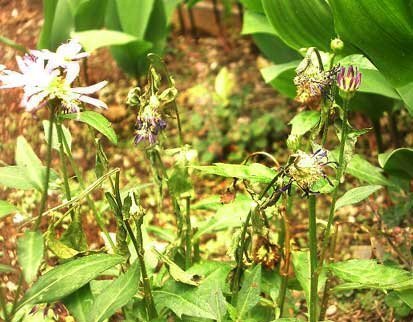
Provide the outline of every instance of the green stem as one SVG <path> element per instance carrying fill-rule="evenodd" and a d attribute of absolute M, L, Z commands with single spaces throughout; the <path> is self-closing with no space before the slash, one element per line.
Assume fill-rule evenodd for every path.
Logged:
<path fill-rule="evenodd" d="M 187 197 L 186 200 L 186 218 L 185 216 L 186 222 L 186 232 L 185 237 L 186 241 L 185 258 L 185 269 L 189 269 L 192 264 L 192 232 L 190 214 L 190 197 Z"/>
<path fill-rule="evenodd" d="M 71 200 L 71 193 L 69 184 L 68 175 L 65 156 L 63 141 L 63 137 L 64 135 L 61 123 L 57 121 L 56 124 L 59 146 L 59 155 L 62 168 L 63 175 L 64 181 L 65 194 L 66 200 Z M 73 221 L 74 219 L 74 211 L 71 211 L 71 217 Z"/>
<path fill-rule="evenodd" d="M 41 201 L 39 215 L 35 223 L 34 230 L 38 230 L 41 223 L 42 216 L 46 208 L 47 201 L 48 197 L 48 193 L 50 174 L 51 163 L 52 147 L 53 130 L 53 126 L 55 119 L 55 107 L 50 107 L 49 129 L 46 161 L 46 173 L 45 175 Z"/>
<path fill-rule="evenodd" d="M 145 264 L 144 257 L 144 252 L 142 235 L 141 228 L 143 217 L 136 221 L 137 231 L 137 238 L 136 238 L 130 225 L 128 221 L 124 220 L 123 222 L 131 240 L 136 251 L 139 262 L 140 267 L 142 276 L 144 291 L 144 298 L 145 304 L 149 319 L 150 320 L 157 318 L 158 315 L 154 303 L 150 283 Z"/>
<path fill-rule="evenodd" d="M 310 259 L 310 300 L 309 307 L 310 322 L 317 322 L 317 308 L 318 296 L 317 292 L 318 286 L 317 261 L 317 243 L 316 220 L 316 200 L 314 195 L 310 195 L 308 204 L 309 210 L 309 237 Z"/>
<path fill-rule="evenodd" d="M 3 315 L 5 322 L 9 322 L 10 320 L 8 314 L 6 301 L 6 297 L 3 291 L 3 289 L 0 285 L 0 307 L 3 313 Z"/>
<path fill-rule="evenodd" d="M 115 249 L 115 245 L 110 236 L 104 224 L 101 216 L 97 210 L 95 205 L 91 198 L 87 195 L 86 198 L 87 201 L 89 206 L 92 210 L 94 214 L 94 216 L 99 227 L 104 234 L 106 238 L 114 251 Z M 64 135 L 63 134 L 62 139 L 62 140 L 67 157 L 72 168 L 77 178 L 80 185 L 83 190 L 85 189 L 85 184 L 82 176 L 81 175 L 80 171 L 71 153 L 71 151 L 67 141 Z"/>

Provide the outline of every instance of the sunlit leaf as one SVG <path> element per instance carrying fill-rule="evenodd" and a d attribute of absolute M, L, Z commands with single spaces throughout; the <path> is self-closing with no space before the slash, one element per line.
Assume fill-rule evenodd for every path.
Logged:
<path fill-rule="evenodd" d="M 7 216 L 8 215 L 17 211 L 18 209 L 12 204 L 6 201 L 2 200 L 0 200 L 0 219 Z"/>
<path fill-rule="evenodd" d="M 238 294 L 236 303 L 237 315 L 238 320 L 242 321 L 248 312 L 258 303 L 260 299 L 261 285 L 261 265 L 256 265 L 253 269 L 245 272 L 245 276 L 243 281 L 241 289 Z"/>
<path fill-rule="evenodd" d="M 71 315 L 75 317 L 77 322 L 90 322 L 88 314 L 93 303 L 93 296 L 90 289 L 90 285 L 86 284 L 81 288 L 76 291 L 63 299 L 63 302 L 69 311 Z"/>
<path fill-rule="evenodd" d="M 17 249 L 18 259 L 19 263 L 22 268 L 24 278 L 27 283 L 31 283 L 35 278 L 37 274 L 38 270 L 43 258 L 44 246 L 43 236 L 40 232 L 36 231 L 26 231 L 22 237 L 17 240 Z"/>
<path fill-rule="evenodd" d="M 378 185 L 370 185 L 368 186 L 363 186 L 354 188 L 346 192 L 343 196 L 338 199 L 335 208 L 335 210 L 345 206 L 355 204 L 360 202 L 364 200 L 370 196 L 372 194 L 382 188 L 382 186 Z"/>
<path fill-rule="evenodd" d="M 301 136 L 305 134 L 311 130 L 319 123 L 320 119 L 320 112 L 316 111 L 304 111 L 295 115 L 291 121 L 290 120 L 289 124 L 292 125 L 291 134 L 294 135 Z"/>
<path fill-rule="evenodd" d="M 394 150 L 390 152 L 379 155 L 379 162 L 383 169 L 388 173 L 400 176 L 407 176 L 413 179 L 413 166 L 412 168 L 413 160 L 413 149 L 409 148 L 400 148 Z"/>

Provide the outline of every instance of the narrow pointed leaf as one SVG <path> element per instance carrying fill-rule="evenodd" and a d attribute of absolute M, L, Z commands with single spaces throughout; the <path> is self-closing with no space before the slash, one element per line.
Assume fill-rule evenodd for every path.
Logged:
<path fill-rule="evenodd" d="M 22 268 L 24 278 L 27 283 L 31 283 L 35 278 L 37 274 L 38 270 L 43 258 L 44 248 L 44 244 L 43 237 L 41 233 L 37 231 L 26 231 L 24 235 L 18 239 L 17 243 L 17 247 L 18 261 Z"/>
<path fill-rule="evenodd" d="M 257 265 L 251 270 L 246 272 L 245 277 L 243 281 L 241 289 L 238 294 L 236 305 L 237 312 L 238 314 L 238 318 L 240 321 L 243 320 L 247 313 L 258 303 L 260 299 L 261 285 L 261 265 Z"/>
<path fill-rule="evenodd" d="M 343 196 L 338 199 L 335 208 L 335 210 L 345 206 L 355 204 L 360 202 L 366 199 L 372 194 L 382 188 L 382 186 L 378 185 L 368 185 L 370 186 L 365 186 L 354 188 L 346 192 Z"/>

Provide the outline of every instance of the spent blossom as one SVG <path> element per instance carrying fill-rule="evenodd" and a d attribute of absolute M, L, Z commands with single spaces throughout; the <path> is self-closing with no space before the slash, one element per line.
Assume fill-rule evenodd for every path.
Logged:
<path fill-rule="evenodd" d="M 5 69 L 0 72 L 0 80 L 1 84 L 0 88 L 23 88 L 24 92 L 23 98 L 21 104 L 27 111 L 32 111 L 43 106 L 48 102 L 53 101 L 60 105 L 64 112 L 79 112 L 82 103 L 90 104 L 100 108 L 107 108 L 105 103 L 88 95 L 94 93 L 104 87 L 107 83 L 106 81 L 100 82 L 91 86 L 85 87 L 70 87 L 79 74 L 79 68 L 73 67 L 75 63 L 79 67 L 79 61 L 72 61 L 65 63 L 62 60 L 58 65 L 58 58 L 54 57 L 56 53 L 35 51 L 31 51 L 23 57 L 16 57 L 18 67 L 20 72 Z M 70 42 L 59 47 L 56 52 L 63 57 L 62 53 L 69 52 L 70 47 L 76 47 L 76 50 L 72 49 L 72 55 L 67 57 L 71 57 L 72 59 L 84 57 L 83 53 L 79 53 L 80 49 Z"/>

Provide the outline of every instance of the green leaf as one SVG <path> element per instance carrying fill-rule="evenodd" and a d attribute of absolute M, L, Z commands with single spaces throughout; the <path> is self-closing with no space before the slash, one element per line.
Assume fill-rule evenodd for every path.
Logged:
<path fill-rule="evenodd" d="M 88 322 L 97 322 L 105 320 L 115 313 L 117 309 L 127 304 L 130 299 L 137 293 L 139 285 L 140 271 L 137 260 L 129 269 L 127 272 L 121 275 L 109 285 L 107 287 L 104 292 L 101 293 L 96 297 L 94 302 L 90 309 Z"/>
<path fill-rule="evenodd" d="M 123 262 L 123 257 L 115 255 L 100 254 L 96 254 L 79 258 L 58 266 L 49 271 L 39 278 L 34 284 L 26 293 L 20 302 L 18 307 L 20 308 L 27 304 L 47 303 L 59 300 L 74 292 L 106 270 L 114 266 Z"/>
<path fill-rule="evenodd" d="M 379 168 L 373 165 L 362 157 L 361 155 L 356 154 L 352 158 L 348 164 L 346 170 L 347 173 L 357 178 L 362 181 L 372 185 L 394 186 L 394 184 L 390 181 L 383 175 L 383 171 Z"/>
<path fill-rule="evenodd" d="M 43 14 L 44 20 L 42 28 L 40 34 L 38 44 L 37 43 L 38 48 L 50 48 L 51 43 L 50 42 L 52 31 L 54 18 L 58 1 L 56 0 L 44 0 L 43 3 Z"/>
<path fill-rule="evenodd" d="M 346 192 L 343 196 L 338 199 L 335 208 L 335 210 L 345 206 L 355 204 L 360 202 L 367 198 L 372 194 L 382 188 L 382 186 L 378 185 L 371 185 L 367 186 L 363 186 L 354 188 Z"/>
<path fill-rule="evenodd" d="M 215 163 L 211 166 L 190 166 L 193 168 L 201 171 L 207 174 L 211 174 L 231 178 L 235 178 L 252 181 L 252 182 L 267 183 L 271 182 L 271 181 L 277 173 L 274 169 L 269 168 L 261 164 L 256 163 L 252 163 L 247 165 L 229 164 L 221 163 Z"/>
<path fill-rule="evenodd" d="M 294 135 L 301 136 L 305 134 L 311 130 L 319 123 L 320 119 L 320 112 L 316 111 L 304 111 L 295 115 L 291 121 L 288 123 L 292 125 L 291 134 Z"/>
<path fill-rule="evenodd" d="M 76 31 L 80 31 L 96 29 L 102 28 L 104 24 L 104 19 L 107 6 L 107 0 L 86 0 L 88 1 L 81 2 L 77 8 L 75 12 L 75 27 Z"/>
<path fill-rule="evenodd" d="M 258 13 L 251 11 L 247 10 L 244 12 L 243 27 L 241 33 L 242 35 L 246 35 L 259 33 L 263 33 L 278 36 L 271 24 L 268 22 L 267 17 L 263 14 Z"/>
<path fill-rule="evenodd" d="M 292 251 L 292 260 L 296 277 L 298 281 L 303 289 L 307 303 L 310 303 L 310 284 L 311 280 L 310 267 L 310 255 L 309 251 Z M 322 290 L 326 281 L 326 277 L 325 270 L 322 270 L 318 280 L 318 291 Z"/>
<path fill-rule="evenodd" d="M 295 60 L 286 63 L 268 66 L 260 70 L 265 82 L 270 84 L 277 90 L 288 97 L 293 98 L 296 96 L 296 87 L 293 82 L 293 79 L 296 74 L 296 68 L 300 62 Z"/>
<path fill-rule="evenodd" d="M 204 234 L 232 228 L 241 226 L 245 219 L 248 213 L 253 205 L 251 199 L 243 195 L 239 195 L 233 202 L 221 206 L 213 217 L 212 217 L 205 222 L 200 224 L 196 232 L 193 237 L 193 240 L 196 241 Z"/>
<path fill-rule="evenodd" d="M 413 288 L 413 274 L 407 271 L 401 269 L 380 264 L 373 260 L 361 260 L 355 259 L 342 262 L 331 263 L 328 267 L 329 269 L 334 275 L 343 280 L 350 283 L 354 283 L 353 288 L 373 288 L 385 290 L 404 290 Z"/>
<path fill-rule="evenodd" d="M 90 322 L 88 314 L 93 303 L 93 296 L 90 288 L 90 284 L 86 284 L 81 288 L 76 291 L 63 299 L 63 302 L 68 310 L 69 310 L 70 314 L 74 316 L 78 322 Z"/>
<path fill-rule="evenodd" d="M 22 189 L 20 190 L 40 189 L 39 186 L 27 180 L 27 168 L 20 166 L 7 166 L 5 167 L 0 167 L 0 185 L 11 188 Z"/>
<path fill-rule="evenodd" d="M 177 196 L 179 196 L 183 194 L 192 192 L 193 188 L 192 184 L 189 177 L 188 170 L 187 168 L 175 167 L 172 172 L 169 178 L 168 183 L 168 187 L 171 193 Z"/>
<path fill-rule="evenodd" d="M 138 41 L 136 37 L 129 34 L 118 31 L 108 30 L 86 30 L 88 31 L 74 32 L 70 35 L 79 41 L 87 52 L 91 52 L 99 48 L 111 46 L 115 46 L 122 45 Z"/>
<path fill-rule="evenodd" d="M 397 291 L 397 294 L 403 302 L 407 304 L 412 310 L 413 308 L 413 289 L 409 289 L 407 290 Z"/>
<path fill-rule="evenodd" d="M 15 206 L 8 202 L 3 200 L 0 200 L 0 219 L 7 216 L 8 215 L 17 211 L 18 210 Z"/>
<path fill-rule="evenodd" d="M 8 273 L 13 272 L 16 270 L 10 266 L 3 264 L 0 263 L 0 273 Z"/>
<path fill-rule="evenodd" d="M 70 33 L 75 29 L 74 12 L 72 8 L 71 0 L 59 0 L 55 6 L 54 14 L 52 19 L 49 37 L 46 42 L 41 48 L 45 48 L 53 51 L 59 46 L 70 38 Z M 47 24 L 49 27 L 49 22 Z"/>
<path fill-rule="evenodd" d="M 223 67 L 219 72 L 215 79 L 215 91 L 220 99 L 221 99 L 226 102 L 227 102 L 230 97 L 233 93 L 234 88 L 235 84 L 235 79 L 233 74 L 225 67 Z"/>
<path fill-rule="evenodd" d="M 57 129 L 55 125 L 56 124 L 53 124 L 52 143 L 52 148 L 58 151 L 59 151 L 59 142 L 57 133 Z M 63 124 L 62 126 L 63 134 L 66 139 L 67 144 L 68 142 L 69 149 L 71 152 L 72 137 L 70 131 Z M 45 139 L 47 143 L 49 143 L 48 142 L 50 123 L 48 120 L 43 120 L 43 126 L 45 134 Z M 65 148 L 64 151 L 66 154 L 68 153 Z"/>
<path fill-rule="evenodd" d="M 413 179 L 413 170 L 412 166 L 413 158 L 413 149 L 409 148 L 401 148 L 393 150 L 389 153 L 379 154 L 379 162 L 381 166 L 387 173 L 403 177 L 407 176 Z"/>
<path fill-rule="evenodd" d="M 281 39 L 289 46 L 297 50 L 303 48 L 314 47 L 327 52 L 330 50 L 330 42 L 335 36 L 333 20 L 328 3 L 324 0 L 262 0 L 263 7 L 268 19 Z"/>
<path fill-rule="evenodd" d="M 263 9 L 261 1 L 253 0 L 240 0 L 240 1 L 246 9 L 253 11 L 253 12 L 264 13 L 264 9 Z"/>
<path fill-rule="evenodd" d="M 129 0 L 116 0 L 117 10 L 119 17 L 120 23 L 123 31 L 132 35 L 141 40 L 144 38 L 155 2 L 154 0 L 141 1 Z"/>
<path fill-rule="evenodd" d="M 261 285 L 261 265 L 257 265 L 251 270 L 245 272 L 245 277 L 243 281 L 241 289 L 238 294 L 236 303 L 236 307 L 238 316 L 238 320 L 242 321 L 247 313 L 258 303 L 260 299 Z"/>
<path fill-rule="evenodd" d="M 363 79 L 359 88 L 359 92 L 372 93 L 381 95 L 396 99 L 400 99 L 400 96 L 394 88 L 377 69 L 367 58 L 360 54 L 356 54 L 347 56 L 337 61 L 339 65 L 348 67 L 350 65 L 357 66 L 362 74 Z"/>
<path fill-rule="evenodd" d="M 66 114 L 61 115 L 62 118 L 70 119 L 79 121 L 87 124 L 94 128 L 108 138 L 112 143 L 117 144 L 117 137 L 115 132 L 112 127 L 111 123 L 101 114 L 93 111 L 83 111 L 85 112 Z"/>
<path fill-rule="evenodd" d="M 43 237 L 41 233 L 37 231 L 26 231 L 22 237 L 17 240 L 17 247 L 18 261 L 22 268 L 24 278 L 27 283 L 31 283 L 36 277 L 38 270 L 43 258 L 44 248 L 44 244 Z"/>
<path fill-rule="evenodd" d="M 369 58 L 378 69 L 397 90 L 408 106 L 409 113 L 413 113 L 413 97 L 412 93 L 413 79 L 413 62 L 410 58 L 413 54 L 413 39 L 411 36 L 413 32 L 413 27 L 411 23 L 413 16 L 409 1 L 401 0 L 383 0 L 379 2 L 374 0 L 366 0 L 362 1 L 354 0 L 331 0 L 329 2 L 333 12 L 336 29 L 344 41 L 344 43 L 351 43 L 361 50 L 365 56 Z"/>

